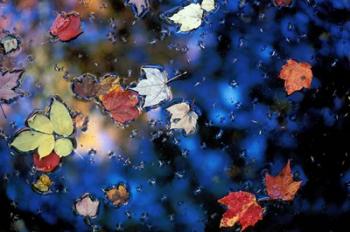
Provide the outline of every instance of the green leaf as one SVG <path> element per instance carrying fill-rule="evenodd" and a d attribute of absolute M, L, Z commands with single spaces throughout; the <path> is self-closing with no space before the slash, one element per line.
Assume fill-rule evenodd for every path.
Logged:
<path fill-rule="evenodd" d="M 52 134 L 53 132 L 53 126 L 49 118 L 41 114 L 35 114 L 27 120 L 28 126 L 33 129 L 37 131 L 49 134 Z"/>
<path fill-rule="evenodd" d="M 24 152 L 32 151 L 39 147 L 41 152 L 41 156 L 46 155 L 47 151 L 48 149 L 49 151 L 50 144 L 54 143 L 54 139 L 53 135 L 43 134 L 44 133 L 29 130 L 25 130 L 16 135 L 16 136 L 10 145 L 14 147 L 18 150 Z M 52 145 L 52 148 L 50 152 L 52 151 L 53 147 Z"/>
<path fill-rule="evenodd" d="M 53 135 L 46 134 L 45 133 L 43 137 L 42 135 L 40 146 L 39 144 L 38 151 L 39 157 L 42 158 L 47 156 L 50 155 L 54 148 L 55 144 L 55 139 Z"/>
<path fill-rule="evenodd" d="M 69 112 L 69 111 L 64 104 L 59 101 L 55 98 L 52 103 L 51 105 L 50 114 L 50 119 L 52 123 L 53 127 L 53 130 L 58 134 L 67 137 L 71 135 L 73 133 L 74 127 L 73 121 Z"/>
<path fill-rule="evenodd" d="M 57 155 L 61 157 L 67 156 L 71 154 L 74 148 L 73 149 L 73 145 L 70 139 L 62 138 L 63 139 L 59 139 L 56 141 L 54 149 Z"/>

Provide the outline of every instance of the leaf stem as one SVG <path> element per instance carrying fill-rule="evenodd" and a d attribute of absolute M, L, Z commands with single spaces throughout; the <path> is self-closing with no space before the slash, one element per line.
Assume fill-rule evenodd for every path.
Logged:
<path fill-rule="evenodd" d="M 5 112 L 1 103 L 0 102 L 0 107 L 3 115 L 6 120 L 7 120 L 7 117 Z"/>
<path fill-rule="evenodd" d="M 186 71 L 184 72 L 179 74 L 170 79 L 166 82 L 168 84 L 178 79 L 183 76 L 187 75 L 188 72 Z"/>

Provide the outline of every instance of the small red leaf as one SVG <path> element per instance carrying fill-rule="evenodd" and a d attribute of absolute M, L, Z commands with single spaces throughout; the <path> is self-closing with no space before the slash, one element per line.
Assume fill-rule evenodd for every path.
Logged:
<path fill-rule="evenodd" d="M 290 160 L 282 170 L 277 176 L 272 176 L 268 174 L 266 174 L 265 179 L 265 183 L 267 192 L 270 198 L 275 200 L 277 199 L 287 201 L 293 200 L 295 196 L 301 185 L 302 181 L 294 181 L 293 178 L 290 165 Z"/>
<path fill-rule="evenodd" d="M 73 39 L 77 37 L 82 33 L 80 15 L 76 12 L 72 12 L 68 13 L 64 12 L 60 12 L 62 13 L 58 14 L 50 29 L 50 33 L 54 36 L 59 38 L 61 41 L 66 42 Z"/>
<path fill-rule="evenodd" d="M 246 229 L 246 228 L 250 226 L 254 226 L 257 222 L 263 218 L 263 211 L 262 207 L 258 204 L 254 195 L 248 192 L 238 191 L 240 192 L 231 192 L 224 197 L 218 200 L 219 203 L 226 205 L 228 209 L 223 215 L 220 223 L 220 227 L 230 227 L 234 226 L 238 222 L 242 227 L 242 231 Z"/>
<path fill-rule="evenodd" d="M 285 82 L 284 86 L 287 93 L 289 95 L 304 88 L 310 88 L 313 76 L 312 70 L 311 69 L 311 65 L 307 63 L 299 63 L 294 60 L 290 59 L 289 59 L 285 65 L 281 69 L 279 77 L 284 80 L 285 80 Z"/>
<path fill-rule="evenodd" d="M 141 113 L 137 106 L 138 102 L 139 102 L 137 93 L 129 90 L 124 90 L 121 86 L 117 86 L 110 90 L 107 94 L 100 96 L 100 98 L 104 107 L 107 111 L 111 113 L 112 118 L 117 122 L 123 124 L 133 120 L 137 118 Z"/>
<path fill-rule="evenodd" d="M 273 0 L 274 5 L 276 6 L 283 7 L 287 7 L 291 5 L 293 1 L 294 0 Z"/>
<path fill-rule="evenodd" d="M 39 154 L 34 154 L 33 157 L 34 166 L 36 170 L 43 172 L 50 172 L 52 171 L 59 165 L 60 161 L 60 157 L 54 152 L 51 153 L 51 154 L 41 159 L 40 158 Z"/>

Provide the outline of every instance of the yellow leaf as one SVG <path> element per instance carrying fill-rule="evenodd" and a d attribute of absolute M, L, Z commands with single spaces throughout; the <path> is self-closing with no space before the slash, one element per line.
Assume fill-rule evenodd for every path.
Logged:
<path fill-rule="evenodd" d="M 50 119 L 53 125 L 53 130 L 58 134 L 66 137 L 70 136 L 73 132 L 74 128 L 73 121 L 69 111 L 66 106 L 55 98 L 52 103 L 51 105 L 50 114 Z"/>
<path fill-rule="evenodd" d="M 72 153 L 73 149 L 73 145 L 70 139 L 69 139 L 61 138 L 63 139 L 59 139 L 56 141 L 54 149 L 57 155 L 61 157 L 67 156 Z"/>
<path fill-rule="evenodd" d="M 45 134 L 42 135 L 40 140 L 41 140 L 40 144 L 38 148 L 38 153 L 40 158 L 46 157 L 46 156 L 50 155 L 52 151 L 54 148 L 55 144 L 55 140 L 53 135 Z"/>
<path fill-rule="evenodd" d="M 53 132 L 53 126 L 50 120 L 45 116 L 41 114 L 36 114 L 32 116 L 31 116 L 27 121 L 29 127 L 37 131 L 49 134 L 52 134 Z"/>
<path fill-rule="evenodd" d="M 29 130 L 25 130 L 16 135 L 16 136 L 13 141 L 12 140 L 11 146 L 15 147 L 18 150 L 24 152 L 32 151 L 39 147 L 40 146 L 43 139 L 43 137 L 47 136 L 48 135 L 38 132 Z"/>
<path fill-rule="evenodd" d="M 50 177 L 44 174 L 43 175 L 42 174 L 34 184 L 33 182 L 33 188 L 39 192 L 42 193 L 48 192 L 51 185 L 52 185 L 52 181 L 51 181 Z"/>

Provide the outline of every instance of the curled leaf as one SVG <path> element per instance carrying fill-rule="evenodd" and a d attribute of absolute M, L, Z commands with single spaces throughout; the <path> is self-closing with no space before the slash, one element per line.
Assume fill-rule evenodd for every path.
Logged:
<path fill-rule="evenodd" d="M 60 163 L 60 157 L 54 152 L 52 152 L 52 153 L 45 157 L 42 158 L 41 159 L 39 154 L 34 154 L 33 156 L 33 160 L 34 166 L 37 171 L 46 172 L 52 172 Z"/>
<path fill-rule="evenodd" d="M 190 110 L 190 106 L 187 103 L 183 102 L 171 106 L 166 109 L 171 115 L 170 122 L 171 122 L 170 127 L 172 129 L 181 129 L 185 130 L 186 134 L 189 134 L 194 133 L 196 128 L 198 116 L 195 112 Z"/>
<path fill-rule="evenodd" d="M 67 12 L 62 12 L 57 15 L 57 16 L 50 29 L 50 34 L 60 39 L 60 41 L 66 42 L 76 38 L 77 37 L 83 32 L 81 28 L 81 22 L 79 13 L 75 12 L 65 13 Z"/>
<path fill-rule="evenodd" d="M 114 206 L 119 207 L 122 205 L 127 203 L 129 199 L 130 195 L 126 185 L 124 184 L 120 184 L 115 187 L 105 190 L 105 192 L 107 199 L 111 201 Z"/>
<path fill-rule="evenodd" d="M 287 93 L 289 95 L 304 88 L 310 88 L 311 86 L 313 75 L 311 68 L 311 67 L 312 66 L 307 63 L 299 63 L 294 60 L 290 59 L 289 59 L 285 65 L 282 67 L 279 77 L 285 81 L 284 86 Z"/>
<path fill-rule="evenodd" d="M 39 193 L 45 193 L 49 192 L 50 188 L 51 187 L 53 183 L 49 176 L 44 174 L 40 176 L 32 186 L 34 190 L 38 192 Z"/>
<path fill-rule="evenodd" d="M 294 181 L 290 165 L 290 161 L 288 161 L 284 168 L 281 171 L 277 176 L 272 176 L 266 173 L 265 180 L 266 189 L 268 194 L 271 199 L 287 201 L 290 201 L 294 199 L 295 195 L 299 189 L 301 185 L 302 181 Z"/>
<path fill-rule="evenodd" d="M 230 227 L 234 226 L 238 222 L 242 227 L 242 231 L 250 226 L 254 226 L 257 222 L 263 218 L 263 211 L 262 207 L 258 204 L 254 195 L 248 192 L 238 191 L 240 192 L 231 192 L 226 196 L 218 200 L 219 203 L 226 205 L 228 209 L 223 215 L 220 223 L 220 227 Z"/>

